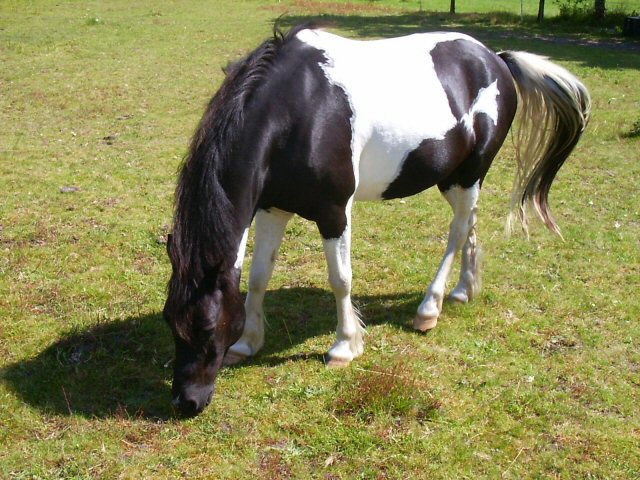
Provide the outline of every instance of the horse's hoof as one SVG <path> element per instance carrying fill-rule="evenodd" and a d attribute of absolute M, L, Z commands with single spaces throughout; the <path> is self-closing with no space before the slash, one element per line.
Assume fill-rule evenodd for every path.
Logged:
<path fill-rule="evenodd" d="M 327 367 L 332 368 L 343 368 L 347 366 L 351 363 L 351 360 L 346 359 L 342 358 L 335 358 L 328 356 L 326 356 L 325 361 Z"/>
<path fill-rule="evenodd" d="M 417 314 L 413 322 L 413 327 L 414 329 L 422 332 L 426 332 L 434 328 L 437 324 L 438 317 L 434 316 L 424 317 Z"/>
<path fill-rule="evenodd" d="M 230 366 L 236 365 L 246 360 L 249 357 L 240 353 L 229 350 L 225 356 L 223 360 L 223 366 L 227 367 Z"/>
<path fill-rule="evenodd" d="M 466 292 L 462 291 L 452 291 L 447 298 L 450 302 L 463 303 L 461 304 L 467 303 L 469 302 L 469 298 Z"/>

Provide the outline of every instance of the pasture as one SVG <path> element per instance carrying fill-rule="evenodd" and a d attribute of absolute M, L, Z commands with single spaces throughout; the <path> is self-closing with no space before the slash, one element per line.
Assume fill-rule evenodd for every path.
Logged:
<path fill-rule="evenodd" d="M 596 29 L 581 37 L 563 25 L 519 24 L 519 7 L 506 14 L 486 14 L 495 3 L 477 1 L 478 16 L 416 13 L 420 2 L 269 1 L 157 2 L 4 1 L 0 5 L 0 324 L 0 478 L 371 478 L 640 478 L 640 195 L 639 191 L 640 47 L 607 37 L 603 47 L 591 44 L 603 35 Z M 460 29 L 477 36 L 494 49 L 521 49 L 550 56 L 582 79 L 593 96 L 592 119 L 584 138 L 557 178 L 549 198 L 565 241 L 534 224 L 529 241 L 520 232 L 507 238 L 504 228 L 514 170 L 513 149 L 508 140 L 485 180 L 479 208 L 479 240 L 484 250 L 483 292 L 468 305 L 446 304 L 437 328 L 426 336 L 411 330 L 412 317 L 443 254 L 451 211 L 437 191 L 382 203 L 359 203 L 354 207 L 353 294 L 368 327 L 364 355 L 344 369 L 326 369 L 322 357 L 335 338 L 335 304 L 327 282 L 321 242 L 315 226 L 298 218 L 290 223 L 265 303 L 268 321 L 266 346 L 256 358 L 220 373 L 213 403 L 196 419 L 180 419 L 170 407 L 173 341 L 161 315 L 170 268 L 165 252 L 166 235 L 170 230 L 176 173 L 202 111 L 224 76 L 220 68 L 249 51 L 270 34 L 274 20 L 284 13 L 283 27 L 324 14 L 337 31 L 354 38 L 382 37 L 435 29 Z M 250 265 L 251 240 L 244 272 Z"/>

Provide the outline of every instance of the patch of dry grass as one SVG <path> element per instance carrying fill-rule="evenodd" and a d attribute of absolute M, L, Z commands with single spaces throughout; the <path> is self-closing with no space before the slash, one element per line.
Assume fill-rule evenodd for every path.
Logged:
<path fill-rule="evenodd" d="M 335 401 L 335 412 L 340 415 L 352 415 L 366 421 L 373 421 L 377 416 L 406 417 L 420 421 L 425 421 L 436 414 L 442 403 L 429 391 L 429 386 L 416 378 L 407 361 L 392 360 L 390 365 L 375 364 L 369 368 L 354 367 L 353 374 L 342 382 Z"/>

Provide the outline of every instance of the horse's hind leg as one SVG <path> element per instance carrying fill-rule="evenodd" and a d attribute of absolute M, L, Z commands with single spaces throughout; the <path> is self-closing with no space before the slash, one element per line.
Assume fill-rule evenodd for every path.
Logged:
<path fill-rule="evenodd" d="M 350 213 L 350 206 L 346 211 L 347 219 L 347 225 L 340 238 L 323 239 L 323 245 L 328 267 L 330 284 L 336 299 L 338 323 L 336 331 L 336 341 L 327 354 L 327 366 L 338 367 L 347 365 L 355 358 L 362 354 L 364 346 L 364 328 L 358 314 L 351 301 L 351 291 L 352 273 L 350 255 L 351 242 Z"/>
<path fill-rule="evenodd" d="M 477 242 L 476 221 L 477 223 L 476 211 L 474 208 L 470 222 L 472 225 L 466 242 L 462 249 L 462 255 L 460 275 L 458 283 L 448 296 L 450 300 L 462 303 L 466 303 L 474 298 L 480 292 L 481 286 L 481 250 Z"/>
<path fill-rule="evenodd" d="M 476 209 L 480 188 L 478 181 L 471 187 L 466 189 L 456 185 L 442 193 L 450 204 L 454 213 L 454 217 L 450 225 L 450 231 L 446 250 L 434 279 L 428 289 L 425 297 L 418 309 L 414 322 L 414 328 L 421 331 L 425 331 L 435 327 L 441 311 L 447 279 L 451 270 L 457 252 L 464 247 L 463 256 L 463 265 L 461 273 L 461 280 L 454 292 L 462 301 L 463 291 L 468 297 L 474 293 L 473 287 L 477 264 L 475 228 L 476 218 Z"/>
<path fill-rule="evenodd" d="M 242 336 L 235 344 L 230 347 L 224 361 L 226 365 L 232 365 L 256 354 L 264 344 L 264 322 L 263 301 L 267 286 L 272 274 L 278 250 L 282 240 L 286 226 L 292 214 L 275 209 L 267 211 L 258 209 L 255 219 L 255 242 L 247 294 L 245 302 L 246 319 Z"/>

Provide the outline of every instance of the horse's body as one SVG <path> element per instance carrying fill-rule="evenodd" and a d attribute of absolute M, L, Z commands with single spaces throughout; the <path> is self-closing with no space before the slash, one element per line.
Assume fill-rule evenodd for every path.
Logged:
<path fill-rule="evenodd" d="M 350 229 L 352 204 L 356 200 L 375 200 L 410 196 L 437 184 L 454 211 L 447 249 L 439 269 L 417 313 L 413 327 L 423 331 L 434 327 L 442 307 L 446 282 L 455 254 L 462 249 L 462 265 L 459 283 L 450 294 L 453 299 L 466 302 L 479 292 L 479 272 L 475 227 L 477 203 L 481 184 L 513 121 L 517 106 L 517 84 L 530 134 L 516 137 L 525 146 L 518 158 L 519 175 L 514 192 L 518 207 L 531 200 L 550 230 L 558 230 L 547 208 L 547 194 L 556 173 L 577 142 L 588 119 L 589 95 L 583 85 L 563 69 L 537 56 L 514 52 L 494 53 L 469 36 L 453 33 L 437 33 L 366 42 L 348 40 L 329 33 L 300 27 L 266 42 L 247 57 L 230 68 L 223 86 L 212 100 L 195 135 L 178 183 L 174 231 L 168 246 L 173 269 L 165 312 L 176 339 L 174 401 L 185 413 L 198 413 L 210 400 L 216 374 L 224 359 L 231 364 L 257 353 L 264 341 L 262 302 L 287 221 L 295 213 L 316 223 L 321 233 L 338 315 L 337 340 L 328 353 L 329 365 L 345 365 L 363 352 L 363 327 L 351 303 Z M 248 230 L 255 217 L 256 234 L 249 289 L 243 306 L 238 286 Z"/>

